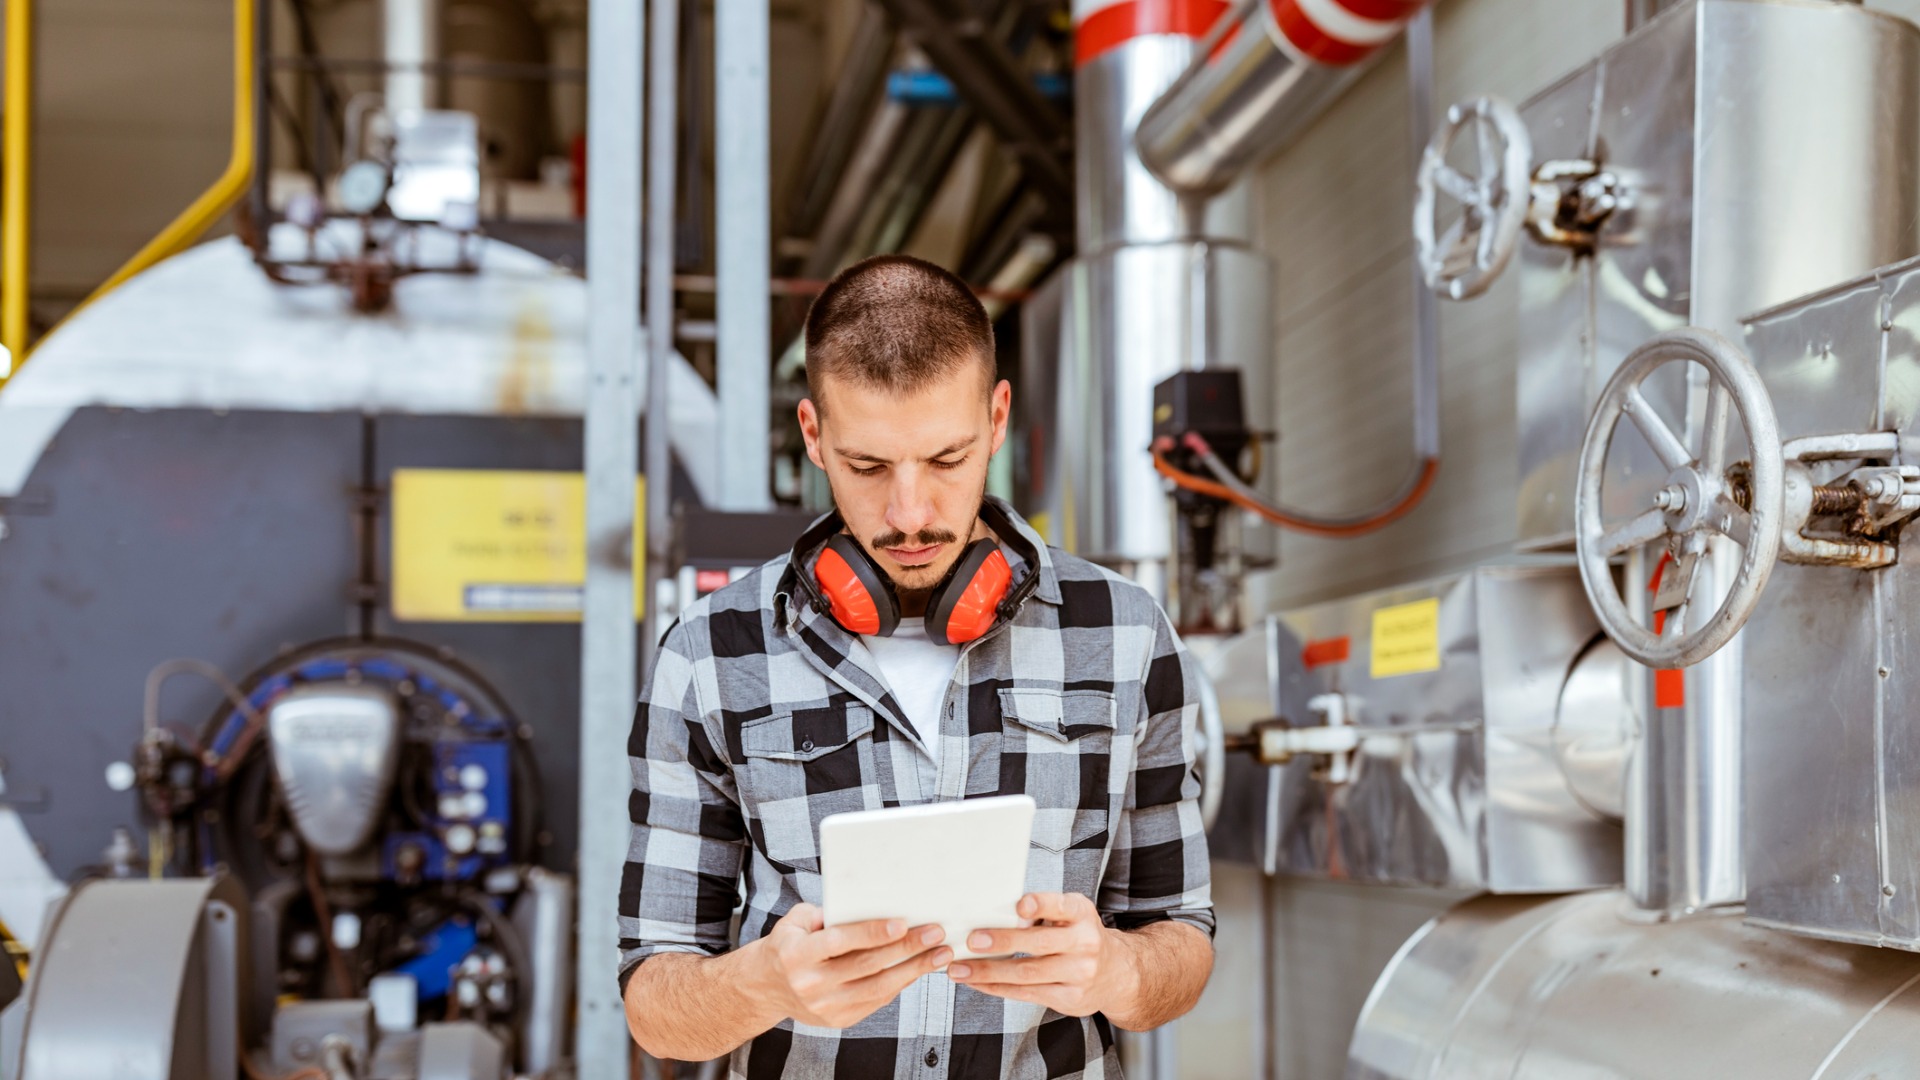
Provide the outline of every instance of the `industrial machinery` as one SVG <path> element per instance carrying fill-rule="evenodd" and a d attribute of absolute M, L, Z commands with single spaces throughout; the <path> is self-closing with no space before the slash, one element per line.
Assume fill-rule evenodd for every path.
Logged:
<path fill-rule="evenodd" d="M 268 279 L 242 242 L 218 241 L 169 260 L 95 303 L 50 338 L 0 397 L 0 675 L 15 690 L 0 707 L 0 917 L 33 950 L 29 980 L 0 1023 L 5 1077 L 199 1077 L 334 1068 L 334 1077 L 561 1076 L 572 1022 L 576 800 L 540 794 L 573 792 L 578 765 L 578 569 L 572 567 L 583 400 L 585 284 L 545 261 L 495 241 L 425 227 L 414 240 L 431 266 L 472 257 L 472 273 L 401 275 L 384 314 L 366 319 L 347 288 L 287 288 Z M 683 362 L 674 368 L 676 488 L 692 503 L 712 480 L 713 395 Z M 313 232 L 285 223 L 271 234 L 276 259 L 301 260 Z M 98 1003 L 120 1002 L 121 1040 L 103 1039 Z M 126 995 L 125 970 L 153 971 L 151 998 Z M 322 244 L 352 240 L 352 220 L 322 226 Z M 65 888 L 66 896 L 43 922 L 38 903 Z M 87 1057 L 117 1048 L 158 1057 Z"/>
<path fill-rule="evenodd" d="M 1634 682 L 1646 708 L 1624 798 L 1626 888 L 1548 900 L 1486 897 L 1459 905 L 1409 940 L 1375 986 L 1350 1045 L 1349 1077 L 1635 1075 L 1878 1076 L 1907 1070 L 1920 1020 L 1920 949 L 1902 747 L 1912 739 L 1902 701 L 1901 533 L 1920 505 L 1920 474 L 1907 462 L 1909 326 L 1920 187 L 1920 30 L 1857 5 L 1786 0 L 1697 0 L 1664 14 L 1516 112 L 1489 100 L 1454 110 L 1453 129 L 1482 139 L 1477 178 L 1455 171 L 1442 138 L 1423 164 L 1422 216 L 1444 195 L 1464 206 L 1452 231 L 1415 221 L 1426 270 L 1438 292 L 1471 297 L 1517 252 L 1523 281 L 1519 401 L 1522 546 L 1573 545 L 1592 614 L 1620 654 L 1653 670 Z"/>
<path fill-rule="evenodd" d="M 1617 637 L 1630 657 L 1667 669 L 1650 677 L 1647 735 L 1639 757 L 1649 781 L 1632 789 L 1647 811 L 1627 815 L 1628 847 L 1627 889 L 1643 907 L 1680 914 L 1742 902 L 1746 893 L 1737 826 L 1746 659 L 1726 620 L 1702 620 L 1702 607 L 1749 604 L 1769 567 L 1765 530 L 1746 548 L 1746 509 L 1720 500 L 1719 485 L 1684 492 L 1674 441 L 1710 430 L 1718 465 L 1747 459 L 1746 443 L 1762 436 L 1752 380 L 1740 380 L 1703 345 L 1683 365 L 1636 352 L 1657 334 L 1690 326 L 1738 341 L 1744 316 L 1920 252 L 1920 29 L 1880 11 L 1824 0 L 1695 0 L 1673 6 L 1517 109 L 1486 98 L 1455 106 L 1421 160 L 1413 231 L 1428 284 L 1446 298 L 1472 298 L 1510 263 L 1520 275 L 1518 386 L 1518 548 L 1563 551 L 1593 522 L 1575 519 L 1575 490 L 1598 484 L 1601 498 L 1581 511 L 1636 527 L 1607 537 L 1608 558 L 1622 557 L 1620 588 L 1599 588 L 1599 566 L 1585 566 L 1591 596 L 1610 631 L 1634 621 L 1646 630 Z M 1598 460 L 1582 457 L 1581 436 L 1596 411 L 1631 419 Z M 1691 592 L 1693 630 L 1654 646 L 1654 616 Z M 1779 482 L 1768 458 L 1754 458 L 1746 480 L 1764 495 Z M 1648 545 L 1670 525 L 1688 535 L 1671 553 Z M 1603 403 L 1603 389 L 1632 363 L 1632 383 Z M 1650 513 L 1658 498 L 1675 510 L 1670 520 Z"/>
<path fill-rule="evenodd" d="M 1250 763 L 1234 765 L 1233 799 L 1211 835 L 1213 856 L 1252 862 L 1270 873 L 1396 885 L 1422 885 L 1513 893 L 1554 893 L 1618 884 L 1626 759 L 1636 734 L 1627 668 L 1620 651 L 1599 636 L 1572 567 L 1560 559 L 1484 566 L 1460 575 L 1285 613 L 1208 656 L 1226 723 Z"/>

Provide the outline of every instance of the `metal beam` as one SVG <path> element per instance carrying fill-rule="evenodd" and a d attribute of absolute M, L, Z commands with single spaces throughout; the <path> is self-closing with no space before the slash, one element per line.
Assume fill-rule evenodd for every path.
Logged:
<path fill-rule="evenodd" d="M 575 1055 L 581 1077 L 626 1077 L 630 1040 L 616 982 L 618 887 L 629 836 L 626 806 L 632 783 L 624 751 L 636 694 L 633 569 L 627 557 L 635 517 L 634 468 L 638 447 L 635 361 L 639 347 L 641 82 L 644 70 L 641 6 L 634 0 L 593 0 L 589 10 L 588 165 L 588 381 L 585 409 L 586 534 L 589 554 L 583 600 L 579 782 L 580 874 Z"/>
<path fill-rule="evenodd" d="M 717 448 L 720 508 L 734 512 L 771 508 L 770 299 L 771 256 L 769 128 L 769 12 L 767 0 L 716 0 L 715 23 L 716 208 L 716 263 L 717 381 L 722 437 Z"/>
<path fill-rule="evenodd" d="M 972 14 L 955 14 L 943 0 L 880 0 L 890 13 L 912 34 L 916 43 L 1017 156 L 1029 181 L 1049 201 L 1071 208 L 1073 195 L 1069 156 L 1070 132 L 1065 118 L 1036 88 L 984 19 Z"/>

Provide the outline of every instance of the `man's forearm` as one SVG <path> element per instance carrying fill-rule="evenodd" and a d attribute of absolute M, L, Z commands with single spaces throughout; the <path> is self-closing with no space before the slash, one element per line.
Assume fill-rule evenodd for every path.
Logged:
<path fill-rule="evenodd" d="M 1213 946 L 1207 934 L 1191 924 L 1168 919 L 1129 931 L 1111 931 L 1127 958 L 1126 975 L 1113 1003 L 1102 1010 L 1111 1022 L 1125 1030 L 1142 1031 L 1163 1025 L 1193 1009 L 1203 991 L 1213 966 Z"/>
<path fill-rule="evenodd" d="M 767 1003 L 774 999 L 761 987 L 756 942 L 717 957 L 672 953 L 657 954 L 642 962 L 627 986 L 624 1004 L 630 1032 L 644 1050 L 658 1058 L 695 1062 L 718 1058 L 778 1024 L 784 1017 Z"/>

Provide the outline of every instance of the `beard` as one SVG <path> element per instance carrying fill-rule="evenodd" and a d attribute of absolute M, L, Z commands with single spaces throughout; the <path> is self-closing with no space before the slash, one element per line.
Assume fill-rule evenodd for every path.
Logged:
<path fill-rule="evenodd" d="M 963 540 L 962 535 L 942 526 L 930 526 L 909 534 L 893 529 L 884 530 L 863 541 L 868 554 L 887 576 L 897 592 L 904 596 L 928 593 L 958 561 L 961 551 L 956 550 L 940 563 L 913 567 L 891 567 L 881 558 L 885 548 L 920 547 L 952 543 Z M 987 489 L 984 476 L 980 490 L 973 502 L 973 513 L 964 539 L 970 539 L 976 530 Z M 845 521 L 845 514 L 834 492 L 833 509 Z M 832 494 L 832 481 L 829 477 L 829 489 Z"/>

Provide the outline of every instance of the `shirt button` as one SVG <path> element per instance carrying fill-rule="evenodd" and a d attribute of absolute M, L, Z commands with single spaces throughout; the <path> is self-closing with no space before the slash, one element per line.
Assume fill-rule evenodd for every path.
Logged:
<path fill-rule="evenodd" d="M 810 738 L 803 740 L 801 747 L 802 752 L 811 752 L 814 748 L 815 744 Z"/>
<path fill-rule="evenodd" d="M 928 1067 L 937 1067 L 939 1060 L 939 1056 L 936 1050 L 930 1049 L 925 1056 L 924 1061 Z"/>

